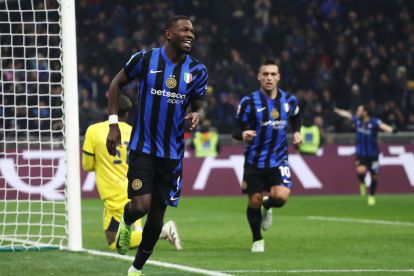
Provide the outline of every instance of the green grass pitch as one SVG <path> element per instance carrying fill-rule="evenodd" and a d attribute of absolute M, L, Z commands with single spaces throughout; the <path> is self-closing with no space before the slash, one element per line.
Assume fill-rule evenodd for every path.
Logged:
<path fill-rule="evenodd" d="M 262 254 L 250 253 L 251 237 L 245 214 L 247 198 L 243 197 L 183 197 L 178 208 L 168 208 L 166 218 L 175 220 L 183 242 L 184 250 L 178 252 L 166 241 L 160 240 L 151 259 L 158 261 L 214 271 L 218 271 L 233 275 L 261 275 L 306 274 L 310 271 L 312 275 L 324 274 L 365 275 L 370 271 L 369 275 L 406 275 L 414 272 L 414 195 L 377 195 L 377 205 L 373 207 L 367 206 L 365 199 L 358 196 L 292 196 L 286 206 L 281 209 L 275 209 L 273 215 L 273 224 L 270 230 L 264 233 L 266 252 Z M 52 250 L 36 252 L 0 252 L 0 275 L 126 275 L 131 261 L 82 253 Z M 102 202 L 97 199 L 86 199 L 82 201 L 83 243 L 85 248 L 103 251 L 108 251 L 102 229 Z M 196 275 L 189 272 L 147 264 L 144 269 L 145 275 Z M 131 250 L 128 255 L 133 256 L 136 250 Z"/>

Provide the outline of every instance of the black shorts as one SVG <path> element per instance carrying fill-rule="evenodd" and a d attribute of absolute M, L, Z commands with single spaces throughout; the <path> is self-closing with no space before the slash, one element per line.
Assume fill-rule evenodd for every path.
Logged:
<path fill-rule="evenodd" d="M 292 188 L 290 169 L 288 165 L 272 168 L 264 169 L 257 168 L 249 164 L 245 163 L 244 168 L 244 172 L 242 186 L 242 192 L 246 194 L 253 194 L 259 192 L 270 191 L 270 187 L 279 185 L 284 186 L 290 189 Z"/>
<path fill-rule="evenodd" d="M 379 164 L 378 157 L 376 156 L 372 157 L 364 156 L 356 156 L 356 164 L 357 166 L 361 165 L 366 166 L 369 170 L 371 174 L 378 174 L 379 170 Z"/>
<path fill-rule="evenodd" d="M 167 205 L 176 207 L 178 204 L 181 192 L 182 182 L 182 159 L 171 159 L 161 158 L 143 153 L 137 152 L 131 150 L 129 154 L 128 185 L 128 198 L 146 194 L 153 194 L 151 195 Z"/>

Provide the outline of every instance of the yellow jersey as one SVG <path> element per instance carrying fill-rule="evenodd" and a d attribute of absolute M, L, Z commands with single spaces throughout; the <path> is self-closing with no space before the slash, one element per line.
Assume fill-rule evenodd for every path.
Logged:
<path fill-rule="evenodd" d="M 111 156 L 108 152 L 106 146 L 106 140 L 109 129 L 109 123 L 107 121 L 94 124 L 88 127 L 83 145 L 82 166 L 85 171 L 95 171 L 97 188 L 101 199 L 103 199 L 105 207 L 111 209 L 122 209 L 128 200 L 127 193 L 127 187 L 128 183 L 127 174 L 128 169 L 127 158 L 127 150 L 132 128 L 131 126 L 124 122 L 118 123 L 121 134 L 122 147 L 118 146 L 116 150 L 116 156 Z"/>

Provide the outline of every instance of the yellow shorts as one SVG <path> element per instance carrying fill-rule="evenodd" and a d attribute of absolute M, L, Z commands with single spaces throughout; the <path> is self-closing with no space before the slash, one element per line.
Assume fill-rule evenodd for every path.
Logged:
<path fill-rule="evenodd" d="M 118 223 L 120 222 L 123 211 L 123 209 L 116 210 L 112 210 L 105 207 L 104 206 L 103 215 L 103 230 L 107 230 L 109 226 L 112 219 L 112 218 L 118 222 Z"/>
<path fill-rule="evenodd" d="M 105 230 L 106 231 L 110 225 L 112 218 L 119 223 L 121 219 L 123 212 L 124 208 L 116 209 L 108 208 L 104 206 L 103 213 L 103 230 Z M 142 220 L 140 219 L 136 221 L 135 220 L 134 226 L 135 224 L 135 231 L 138 231 L 140 228 L 142 232 Z"/>

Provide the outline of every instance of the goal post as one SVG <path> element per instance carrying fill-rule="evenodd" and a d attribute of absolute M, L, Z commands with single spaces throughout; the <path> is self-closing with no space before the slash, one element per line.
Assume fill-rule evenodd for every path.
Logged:
<path fill-rule="evenodd" d="M 80 161 L 77 77 L 76 33 L 74 0 L 0 0 L 0 251 L 35 250 L 57 248 L 57 249 L 82 250 L 80 188 Z"/>
<path fill-rule="evenodd" d="M 81 215 L 80 188 L 80 180 L 79 129 L 78 92 L 77 67 L 76 34 L 75 11 L 74 0 L 62 0 L 61 5 L 61 10 L 63 57 L 63 79 L 65 126 L 65 138 L 66 152 L 71 154 L 66 154 L 67 166 L 66 186 L 67 196 L 68 226 L 68 248 L 71 250 L 82 250 Z"/>

